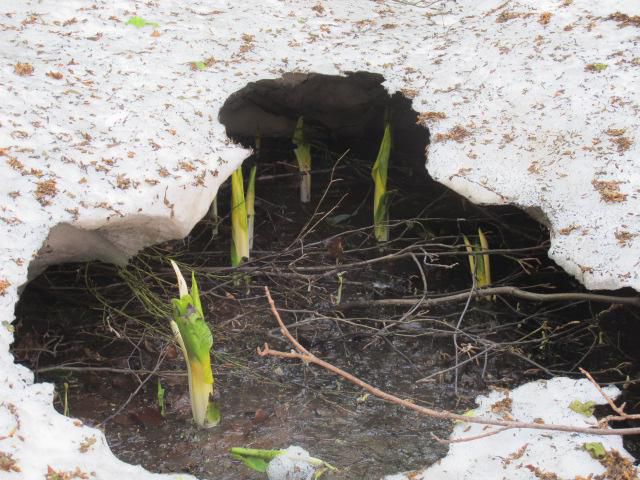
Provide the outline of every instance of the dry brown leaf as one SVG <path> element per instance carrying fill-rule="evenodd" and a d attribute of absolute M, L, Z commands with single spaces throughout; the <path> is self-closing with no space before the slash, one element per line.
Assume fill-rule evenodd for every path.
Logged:
<path fill-rule="evenodd" d="M 17 75 L 21 76 L 25 76 L 32 75 L 34 71 L 34 67 L 31 64 L 27 63 L 18 63 L 14 66 L 14 70 Z"/>

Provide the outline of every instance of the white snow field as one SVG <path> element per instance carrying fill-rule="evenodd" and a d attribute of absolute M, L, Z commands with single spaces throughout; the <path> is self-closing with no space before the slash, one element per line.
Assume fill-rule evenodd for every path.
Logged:
<path fill-rule="evenodd" d="M 14 364 L 9 348 L 13 338 L 11 325 L 20 287 L 49 264 L 96 258 L 121 263 L 145 245 L 185 236 L 206 211 L 219 186 L 249 153 L 231 143 L 217 117 L 224 100 L 249 82 L 293 72 L 339 75 L 357 70 L 383 74 L 388 92 L 404 92 L 433 136 L 425 162 L 431 176 L 477 203 L 519 205 L 547 225 L 552 233 L 549 256 L 590 289 L 613 289 L 627 286 L 639 290 L 640 227 L 639 180 L 640 67 L 638 1 L 544 0 L 517 1 L 491 0 L 396 1 L 334 0 L 153 1 L 5 0 L 0 3 L 0 390 L 0 454 L 6 469 L 0 469 L 0 479 L 41 479 L 48 471 L 86 473 L 97 479 L 189 478 L 184 475 L 155 475 L 115 459 L 100 432 L 54 412 L 52 384 L 34 384 L 32 372 Z M 562 454 L 556 463 L 544 467 L 572 477 L 586 470 L 565 466 Z M 578 447 L 581 438 L 564 435 L 558 442 L 564 452 Z M 98 440 L 85 454 L 78 449 L 91 436 Z M 488 452 L 473 468 L 483 468 L 495 453 Z M 513 443 L 530 442 L 530 451 L 543 456 L 530 438 Z M 149 24 L 128 23 L 136 15 Z M 528 469 L 521 476 L 508 478 L 535 478 Z M 468 447 L 482 452 L 484 441 Z M 204 69 L 190 67 L 200 60 Z"/>

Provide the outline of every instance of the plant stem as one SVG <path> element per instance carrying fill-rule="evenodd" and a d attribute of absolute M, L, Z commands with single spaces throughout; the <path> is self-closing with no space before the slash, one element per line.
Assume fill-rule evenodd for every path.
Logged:
<path fill-rule="evenodd" d="M 211 220 L 212 224 L 212 237 L 216 237 L 219 232 L 219 223 L 220 221 L 218 212 L 218 208 L 217 195 L 213 200 L 209 212 L 209 216 Z"/>

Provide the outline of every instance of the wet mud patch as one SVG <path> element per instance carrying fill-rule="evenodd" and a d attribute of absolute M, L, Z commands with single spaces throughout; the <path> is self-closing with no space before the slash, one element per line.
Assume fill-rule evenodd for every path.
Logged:
<path fill-rule="evenodd" d="M 318 369 L 256 356 L 255 347 L 267 341 L 286 348 L 273 329 L 274 324 L 262 298 L 241 301 L 204 296 L 215 335 L 214 366 L 218 399 L 224 412 L 221 426 L 203 431 L 192 425 L 184 363 L 170 339 L 167 324 L 150 318 L 142 306 L 129 305 L 130 319 L 118 318 L 116 301 L 107 310 L 93 295 L 123 282 L 113 267 L 101 264 L 58 266 L 31 283 L 20 304 L 19 339 L 13 349 L 17 359 L 35 369 L 39 381 L 55 382 L 57 391 L 56 408 L 91 425 L 99 425 L 105 432 L 110 446 L 120 459 L 160 472 L 190 472 L 202 478 L 264 478 L 259 474 L 249 472 L 226 454 L 231 447 L 279 448 L 296 443 L 339 464 L 344 478 L 374 478 L 412 465 L 416 467 L 437 460 L 446 450 L 433 442 L 425 432 L 446 436 L 450 426 L 430 419 L 418 417 L 368 396 L 342 380 Z M 400 391 L 426 405 L 456 402 L 448 385 L 414 385 L 415 367 L 385 345 L 368 346 L 370 336 L 336 331 L 310 322 L 302 328 L 292 328 L 299 338 L 328 360 L 340 364 L 369 381 L 393 391 Z M 416 363 L 431 364 L 436 358 L 412 346 L 406 350 Z M 164 417 L 160 409 L 157 392 L 158 381 L 165 391 Z M 40 303 L 47 292 L 54 292 L 45 306 Z M 51 289 L 50 282 L 67 285 Z M 121 304 L 132 303 L 120 297 Z"/>
<path fill-rule="evenodd" d="M 104 429 L 110 446 L 121 459 L 161 472 L 189 472 L 206 479 L 264 478 L 228 457 L 229 447 L 282 448 L 294 443 L 340 468 L 339 478 L 362 479 L 427 466 L 447 452 L 430 434 L 446 438 L 452 425 L 419 416 L 378 400 L 326 372 L 300 363 L 257 357 L 256 348 L 266 342 L 281 351 L 292 348 L 281 337 L 264 298 L 264 285 L 268 286 L 286 323 L 299 341 L 318 356 L 380 388 L 426 406 L 462 412 L 473 406 L 473 398 L 490 388 L 515 386 L 530 380 L 560 375 L 579 376 L 579 366 L 591 371 L 599 382 L 623 385 L 630 405 L 638 403 L 637 308 L 579 298 L 534 301 L 505 294 L 469 299 L 474 287 L 463 235 L 474 240 L 480 227 L 489 241 L 492 287 L 514 287 L 541 294 L 585 291 L 546 257 L 548 231 L 516 207 L 477 207 L 430 179 L 423 168 L 428 131 L 419 125 L 407 99 L 387 96 L 379 77 L 361 73 L 348 78 L 296 77 L 293 82 L 267 81 L 238 92 L 220 114 L 232 138 L 252 147 L 260 137 L 260 150 L 246 163 L 257 163 L 255 242 L 251 260 L 236 268 L 229 267 L 230 235 L 230 195 L 228 183 L 219 190 L 217 235 L 211 217 L 204 218 L 184 240 L 157 245 L 140 253 L 124 268 L 99 263 L 53 266 L 26 287 L 17 309 L 15 358 L 35 371 L 38 380 L 56 383 L 56 408 Z M 178 294 L 169 258 L 179 262 L 184 272 L 194 270 L 214 337 L 214 371 L 223 420 L 219 427 L 201 431 L 191 425 L 184 363 L 168 328 L 169 300 Z M 381 245 L 373 239 L 371 169 L 389 110 L 395 127 L 389 177 L 391 191 L 390 240 Z M 313 144 L 312 192 L 310 204 L 300 204 L 291 133 L 299 116 L 304 114 Z M 327 104 L 330 91 L 342 91 L 343 109 Z M 164 416 L 158 397 L 158 383 L 164 391 Z M 366 93 L 355 98 L 350 88 Z M 246 127 L 249 118 L 262 120 Z"/>

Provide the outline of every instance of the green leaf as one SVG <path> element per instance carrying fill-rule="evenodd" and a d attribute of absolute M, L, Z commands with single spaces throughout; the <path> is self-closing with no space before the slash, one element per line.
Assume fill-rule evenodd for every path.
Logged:
<path fill-rule="evenodd" d="M 483 273 L 483 282 L 478 286 L 483 287 L 490 286 L 492 282 L 491 276 L 490 261 L 489 254 L 486 253 L 482 255 Z M 489 246 L 488 241 L 482 230 L 479 227 L 478 230 L 479 246 L 480 250 L 489 251 Z"/>
<path fill-rule="evenodd" d="M 234 447 L 230 449 L 231 456 L 235 459 L 243 462 L 248 467 L 256 471 L 264 473 L 266 471 L 268 464 L 271 460 L 284 452 L 283 450 L 267 450 L 238 447 Z"/>
<path fill-rule="evenodd" d="M 304 144 L 304 123 L 303 116 L 299 116 L 294 132 L 292 140 L 293 143 L 299 146 L 300 145 Z"/>
<path fill-rule="evenodd" d="M 243 462 L 243 464 L 249 468 L 258 472 L 265 473 L 268 465 L 268 461 L 260 458 L 254 457 L 245 457 L 237 455 L 232 455 L 235 459 Z"/>
<path fill-rule="evenodd" d="M 231 174 L 231 215 L 232 233 L 231 260 L 232 266 L 239 266 L 244 260 L 249 258 L 249 238 L 248 219 L 243 180 L 242 167 L 240 167 Z"/>
<path fill-rule="evenodd" d="M 220 408 L 218 404 L 214 402 L 210 402 L 208 405 L 206 414 L 207 422 L 208 426 L 215 426 L 219 424 L 221 420 L 221 413 Z"/>
<path fill-rule="evenodd" d="M 491 282 L 490 259 L 488 254 L 479 255 L 478 252 L 489 249 L 488 241 L 481 229 L 478 229 L 478 238 L 474 240 L 473 245 L 470 241 L 464 234 L 463 238 L 466 250 L 468 253 L 468 259 L 470 271 L 475 278 L 477 287 L 482 288 L 490 286 Z"/>
<path fill-rule="evenodd" d="M 299 144 L 294 151 L 298 164 L 300 172 L 307 172 L 311 170 L 311 148 L 310 144 Z"/>
<path fill-rule="evenodd" d="M 304 123 L 303 118 L 301 115 L 297 122 L 292 140 L 293 143 L 297 146 L 294 150 L 298 163 L 299 169 L 302 172 L 310 171 L 311 167 L 311 144 L 305 143 L 304 132 Z"/>
<path fill-rule="evenodd" d="M 374 231 L 376 239 L 381 242 L 388 240 L 389 230 L 388 221 L 389 223 L 390 192 L 385 191 L 384 193 L 377 198 L 378 201 L 376 206 L 374 206 Z"/>
<path fill-rule="evenodd" d="M 580 414 L 585 416 L 589 416 L 593 415 L 596 403 L 592 401 L 582 402 L 578 400 L 574 400 L 569 404 L 569 408 L 573 411 Z"/>
<path fill-rule="evenodd" d="M 597 72 L 601 72 L 607 69 L 608 65 L 604 63 L 594 63 L 589 66 L 590 68 L 591 69 Z"/>
<path fill-rule="evenodd" d="M 201 71 L 206 70 L 207 66 L 206 66 L 205 62 L 201 61 L 196 61 L 191 63 L 193 64 L 191 65 L 195 66 L 196 69 Z"/>
<path fill-rule="evenodd" d="M 177 326 L 186 350 L 187 362 L 199 362 L 205 367 L 204 377 L 210 383 L 214 382 L 210 371 L 210 351 L 213 345 L 213 337 L 210 329 L 205 320 L 202 307 L 199 296 L 199 290 L 193 271 L 192 276 L 191 294 L 184 295 L 179 299 L 172 299 L 173 311 L 173 319 Z"/>
<path fill-rule="evenodd" d="M 466 411 L 465 412 L 461 414 L 466 417 L 474 417 L 476 414 L 475 410 L 471 409 Z M 454 423 L 464 423 L 463 421 L 459 420 L 455 420 Z"/>
<path fill-rule="evenodd" d="M 155 28 L 159 27 L 159 24 L 155 22 L 150 22 L 138 16 L 134 16 L 125 23 L 128 25 L 132 25 L 136 27 L 137 28 L 142 28 L 146 26 L 150 26 Z"/>
<path fill-rule="evenodd" d="M 161 379 L 158 379 L 157 384 L 157 398 L 158 404 L 160 411 L 161 416 L 164 417 L 165 415 L 165 390 L 162 386 L 160 380 Z"/>
<path fill-rule="evenodd" d="M 186 361 L 193 420 L 200 426 L 207 426 L 210 400 L 214 390 L 214 380 L 211 365 L 210 351 L 213 345 L 213 339 L 212 334 L 204 318 L 202 306 L 199 297 L 199 291 L 193 271 L 191 293 L 189 293 L 184 278 L 175 262 L 171 259 L 171 264 L 176 274 L 180 297 L 179 299 L 172 299 L 172 314 L 173 318 L 170 322 L 171 329 Z M 219 411 L 212 413 L 211 418 L 219 422 Z M 164 400 L 164 391 L 160 392 L 161 387 L 159 384 L 158 398 Z"/>
<path fill-rule="evenodd" d="M 377 240 L 381 242 L 388 240 L 389 230 L 388 224 L 389 216 L 390 198 L 387 186 L 389 160 L 391 149 L 392 139 L 390 122 L 386 121 L 383 137 L 376 160 L 374 164 L 371 172 L 375 187 L 373 212 L 374 220 L 374 233 Z"/>
<path fill-rule="evenodd" d="M 269 450 L 265 449 L 258 449 L 239 447 L 232 447 L 230 451 L 232 455 L 248 456 L 266 459 L 267 460 L 271 460 L 276 457 L 284 453 L 284 450 L 278 449 L 273 449 Z"/>
<path fill-rule="evenodd" d="M 310 174 L 312 161 L 311 150 L 311 146 L 309 143 L 305 143 L 304 132 L 304 121 L 302 116 L 300 116 L 297 122 L 292 139 L 292 142 L 297 146 L 294 150 L 298 165 L 301 174 L 300 179 L 300 201 L 303 203 L 308 203 L 311 198 L 311 176 Z"/>
<path fill-rule="evenodd" d="M 332 470 L 331 468 L 327 467 L 322 467 L 317 470 L 314 475 L 314 480 L 319 480 L 323 474 L 327 472 Z"/>
<path fill-rule="evenodd" d="M 203 319 L 187 324 L 181 324 L 177 322 L 189 356 L 189 360 L 196 360 L 201 363 L 205 363 L 209 357 L 211 349 L 213 345 L 213 338 L 210 329 Z"/>
<path fill-rule="evenodd" d="M 590 454 L 592 458 L 597 459 L 602 458 L 606 456 L 606 451 L 602 443 L 598 442 L 591 442 L 589 443 L 584 443 L 583 448 Z"/>
<path fill-rule="evenodd" d="M 372 170 L 372 177 L 377 187 L 378 181 L 382 187 L 383 185 L 385 192 L 386 190 L 388 166 L 391 149 L 391 125 L 387 122 L 385 126 L 383 137 L 375 163 Z"/>
<path fill-rule="evenodd" d="M 464 235 L 463 236 L 464 243 L 467 251 L 469 253 L 468 258 L 469 266 L 472 277 L 476 275 L 476 270 L 475 257 L 473 254 L 474 250 L 472 245 L 468 238 Z"/>
<path fill-rule="evenodd" d="M 196 280 L 194 272 L 192 270 L 191 297 L 195 308 L 198 314 L 204 319 L 204 314 L 203 312 L 199 294 L 199 289 Z"/>
<path fill-rule="evenodd" d="M 250 171 L 246 194 L 245 199 L 247 214 L 249 216 L 255 215 L 255 185 L 256 181 L 257 165 L 253 165 Z"/>

